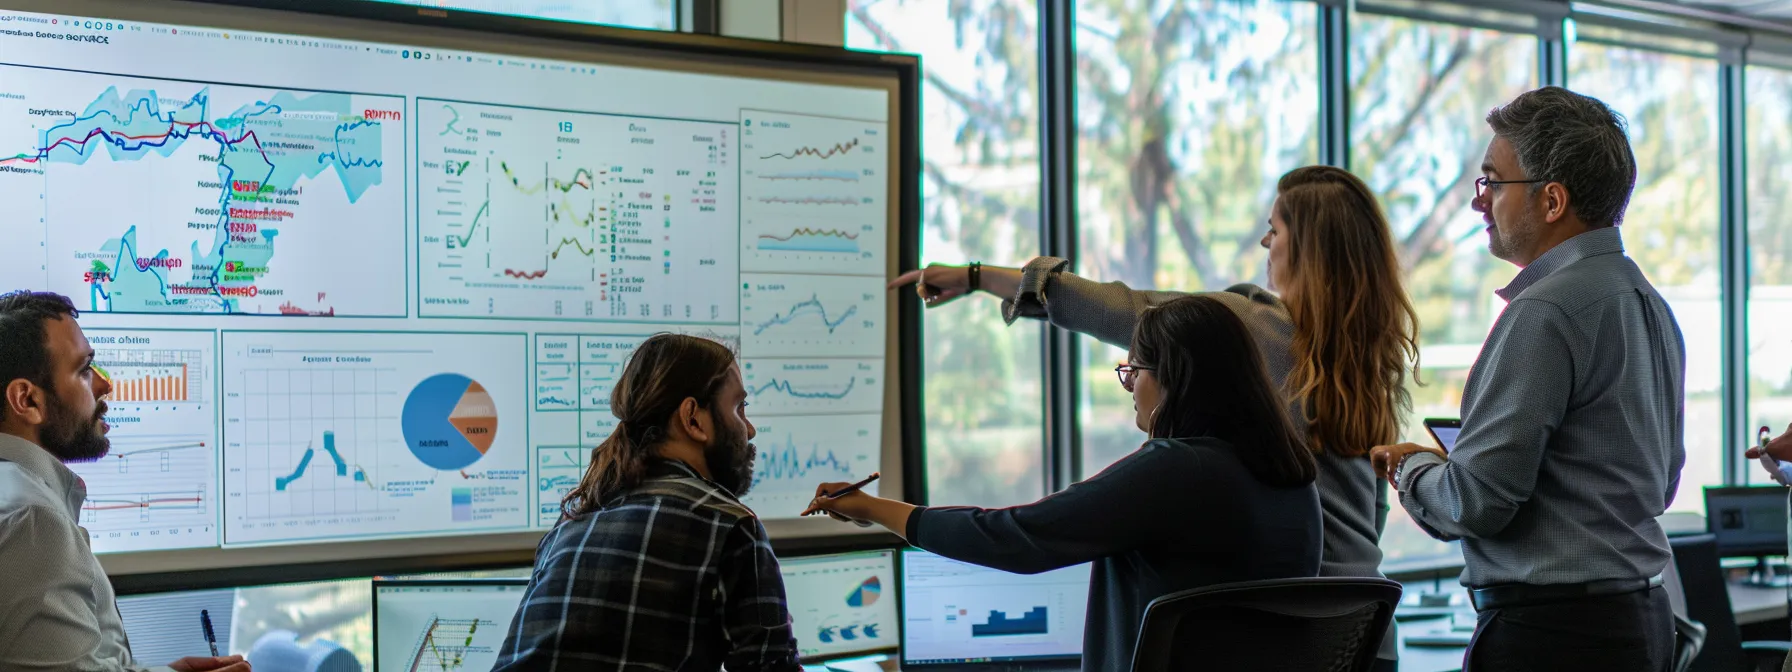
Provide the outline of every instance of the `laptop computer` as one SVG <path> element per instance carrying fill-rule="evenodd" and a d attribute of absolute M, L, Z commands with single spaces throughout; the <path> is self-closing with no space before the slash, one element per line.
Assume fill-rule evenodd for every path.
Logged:
<path fill-rule="evenodd" d="M 883 652 L 894 652 L 898 649 L 899 613 L 897 605 L 895 555 L 894 550 L 874 550 L 836 554 L 780 558 L 780 567 L 799 651 L 804 663 L 814 663 Z"/>
<path fill-rule="evenodd" d="M 901 667 L 906 672 L 1000 672 L 1080 670 L 1090 571 L 1087 564 L 1031 575 L 1018 575 L 957 561 L 924 551 L 909 548 L 902 555 L 901 605 L 903 612 Z"/>
<path fill-rule="evenodd" d="M 489 670 L 493 665 L 529 583 L 527 578 L 427 580 L 374 580 L 372 629 L 375 669 L 390 670 L 450 669 Z"/>

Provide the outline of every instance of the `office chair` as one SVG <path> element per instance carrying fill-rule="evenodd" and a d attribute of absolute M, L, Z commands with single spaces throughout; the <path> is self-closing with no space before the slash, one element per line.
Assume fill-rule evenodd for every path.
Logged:
<path fill-rule="evenodd" d="M 1166 672 L 1195 669 L 1214 670 L 1310 670 L 1324 672 L 1365 672 L 1371 668 L 1401 595 L 1401 585 L 1385 578 L 1319 577 L 1220 584 L 1166 595 L 1149 603 L 1134 654 L 1133 672 Z"/>
<path fill-rule="evenodd" d="M 1703 625 L 1705 631 L 1702 647 L 1688 669 L 1689 672 L 1750 672 L 1756 670 L 1778 671 L 1792 646 L 1792 642 L 1743 642 L 1730 600 L 1714 534 L 1669 537 L 1674 556 L 1674 566 L 1683 589 L 1686 607 L 1685 618 Z"/>
<path fill-rule="evenodd" d="M 1668 594 L 1675 622 L 1675 639 L 1674 660 L 1669 672 L 1689 672 L 1692 662 L 1696 659 L 1703 646 L 1707 631 L 1704 625 L 1689 618 L 1684 588 L 1675 564 L 1670 563 L 1663 572 L 1663 585 Z"/>

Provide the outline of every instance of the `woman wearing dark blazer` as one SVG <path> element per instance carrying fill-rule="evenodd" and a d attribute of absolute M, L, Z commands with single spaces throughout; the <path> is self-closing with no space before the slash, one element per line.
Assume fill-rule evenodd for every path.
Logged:
<path fill-rule="evenodd" d="M 1084 646 L 1083 670 L 1128 671 L 1146 605 L 1161 595 L 1212 584 L 1318 575 L 1323 541 L 1315 458 L 1289 420 L 1284 397 L 1270 383 L 1262 358 L 1243 322 L 1224 303 L 1207 296 L 1188 296 L 1146 309 L 1138 319 L 1128 364 L 1118 367 L 1122 384 L 1134 395 L 1137 425 L 1151 437 L 1141 447 L 1097 475 L 1029 505 L 1006 508 L 920 507 L 859 492 L 831 500 L 819 495 L 848 485 L 823 483 L 809 511 L 881 524 L 919 547 L 950 558 L 1012 572 L 1035 573 L 1093 561 Z"/>

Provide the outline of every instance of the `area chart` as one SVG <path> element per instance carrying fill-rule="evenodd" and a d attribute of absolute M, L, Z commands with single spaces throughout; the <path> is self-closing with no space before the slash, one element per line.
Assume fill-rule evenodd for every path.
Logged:
<path fill-rule="evenodd" d="M 79 518 L 96 553 L 156 550 L 214 546 L 218 543 L 218 513 L 216 407 L 214 398 L 215 338 L 212 332 L 96 329 L 85 331 L 94 352 L 94 370 L 113 383 L 113 393 L 105 398 L 110 452 L 96 461 L 68 464 L 89 489 Z"/>
<path fill-rule="evenodd" d="M 886 129 L 883 123 L 751 110 L 742 111 L 741 266 L 746 272 L 784 272 L 879 276 L 886 272 L 888 222 Z"/>
<path fill-rule="evenodd" d="M 0 270 L 8 286 L 42 287 L 77 298 L 81 310 L 93 312 L 383 316 L 406 316 L 403 97 L 369 94 L 267 89 L 0 65 L 0 79 L 14 95 L 0 97 L 0 159 L 0 202 L 40 205 L 40 212 L 19 212 L 41 222 L 45 265 Z"/>

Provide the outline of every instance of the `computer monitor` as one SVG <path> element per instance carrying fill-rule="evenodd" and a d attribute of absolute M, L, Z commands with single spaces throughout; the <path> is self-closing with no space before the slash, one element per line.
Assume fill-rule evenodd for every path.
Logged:
<path fill-rule="evenodd" d="M 804 662 L 812 662 L 896 650 L 898 646 L 899 616 L 894 588 L 896 584 L 894 551 L 884 550 L 804 557 L 780 558 L 780 564 L 796 639 Z"/>
<path fill-rule="evenodd" d="M 209 615 L 221 654 L 231 651 L 236 595 L 236 589 L 207 590 L 123 596 L 117 598 L 117 607 L 135 659 L 145 664 L 160 665 L 185 657 L 210 655 L 200 617 L 202 610 Z"/>
<path fill-rule="evenodd" d="M 1721 557 L 1783 556 L 1788 554 L 1788 493 L 1786 488 L 1775 485 L 1758 487 L 1706 487 L 1704 491 L 1708 531 L 1716 536 L 1717 549 Z"/>
<path fill-rule="evenodd" d="M 1014 574 L 953 560 L 925 551 L 911 549 L 904 552 L 901 589 L 903 616 L 902 656 L 904 669 L 936 665 L 959 665 L 967 663 L 1008 663 L 1050 660 L 1073 660 L 1081 657 L 1090 570 L 1087 564 L 1031 575 Z"/>
<path fill-rule="evenodd" d="M 373 632 L 375 669 L 388 670 L 452 669 L 491 670 L 528 585 L 528 578 L 501 579 L 423 580 L 375 580 L 373 594 Z"/>

